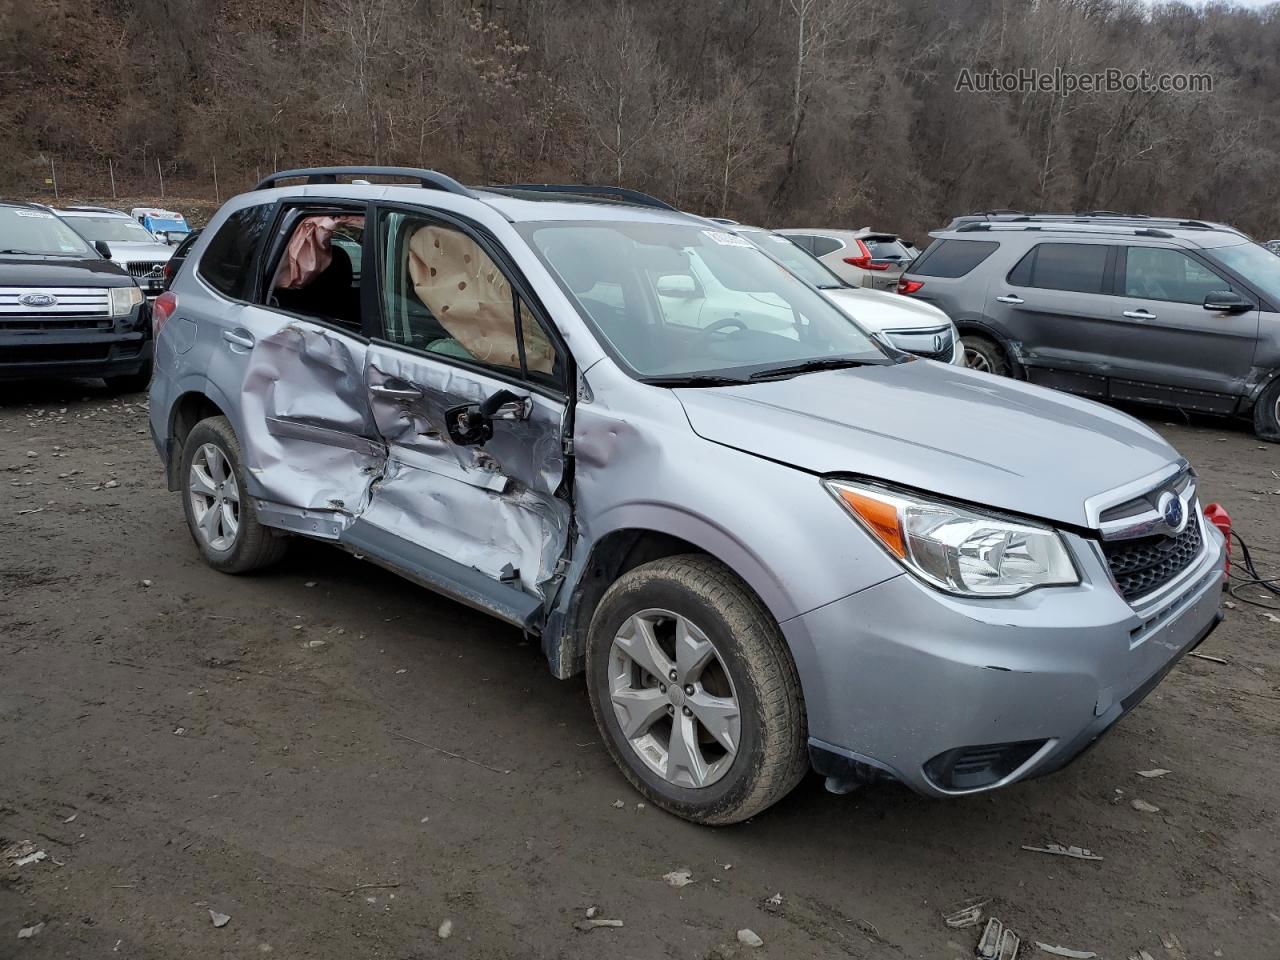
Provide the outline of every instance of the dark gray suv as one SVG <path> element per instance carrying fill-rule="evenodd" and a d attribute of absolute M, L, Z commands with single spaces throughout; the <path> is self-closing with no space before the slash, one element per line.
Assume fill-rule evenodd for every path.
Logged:
<path fill-rule="evenodd" d="M 1255 431 L 1263 439 L 1280 442 L 1280 260 L 1236 229 L 1214 223 L 1102 213 L 1064 215 L 999 212 L 958 217 L 946 229 L 933 233 L 934 242 L 900 279 L 898 291 L 943 308 L 962 333 L 969 366 L 1098 399 L 1136 401 L 1222 415 L 1252 415 Z"/>

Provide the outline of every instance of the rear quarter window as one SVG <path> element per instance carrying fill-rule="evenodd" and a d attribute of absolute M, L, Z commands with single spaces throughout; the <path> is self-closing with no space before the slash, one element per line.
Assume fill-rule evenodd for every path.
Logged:
<path fill-rule="evenodd" d="M 843 245 L 841 241 L 829 237 L 815 236 L 812 239 L 812 250 L 815 256 L 821 257 L 839 250 Z"/>
<path fill-rule="evenodd" d="M 199 261 L 198 274 L 216 290 L 233 299 L 244 299 L 253 268 L 253 260 L 263 233 L 270 223 L 273 205 L 266 204 L 247 207 L 230 215 L 210 241 Z"/>
<path fill-rule="evenodd" d="M 998 249 L 998 242 L 988 241 L 949 239 L 934 240 L 930 247 L 909 267 L 909 274 L 947 278 L 958 278 L 966 275 Z"/>

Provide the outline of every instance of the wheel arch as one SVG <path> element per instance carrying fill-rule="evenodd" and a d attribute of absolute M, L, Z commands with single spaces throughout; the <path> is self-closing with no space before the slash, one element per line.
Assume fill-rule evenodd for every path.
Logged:
<path fill-rule="evenodd" d="M 967 334 L 982 336 L 992 341 L 1003 351 L 1012 371 L 1021 379 L 1024 375 L 1020 344 L 1012 338 L 1003 330 L 984 317 L 963 316 L 953 321 L 962 338 Z"/>
<path fill-rule="evenodd" d="M 205 390 L 212 385 L 204 384 L 201 389 L 190 389 L 180 394 L 171 407 L 168 424 L 166 450 L 166 478 L 169 491 L 177 491 L 180 487 L 179 469 L 182 449 L 186 439 L 197 423 L 210 417 L 227 416 L 228 406 L 220 403 Z"/>
<path fill-rule="evenodd" d="M 592 617 L 608 587 L 626 572 L 649 561 L 682 554 L 702 554 L 719 562 L 743 582 L 779 622 L 795 613 L 779 582 L 744 544 L 712 525 L 675 509 L 661 508 L 657 512 L 613 527 L 589 541 L 579 540 L 578 549 L 583 555 L 574 561 L 560 595 L 563 599 L 548 618 L 543 634 L 543 647 L 554 675 L 564 679 L 584 670 L 587 637 Z"/>

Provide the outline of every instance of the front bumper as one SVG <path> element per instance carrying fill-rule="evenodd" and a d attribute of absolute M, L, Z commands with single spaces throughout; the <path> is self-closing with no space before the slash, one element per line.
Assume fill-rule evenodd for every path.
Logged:
<path fill-rule="evenodd" d="M 808 713 L 811 750 L 820 771 L 838 777 L 842 762 L 861 772 L 878 771 L 926 795 L 943 796 L 981 792 L 1060 769 L 1098 739 L 1146 696 L 1178 659 L 1204 639 L 1220 619 L 1224 543 L 1212 525 L 1205 524 L 1205 550 L 1160 596 L 1130 606 L 1115 590 L 1100 554 L 1089 540 L 1067 534 L 1083 576 L 1078 587 L 1041 589 L 1010 600 L 978 602 L 941 594 L 905 574 L 781 624 L 800 673 Z"/>
<path fill-rule="evenodd" d="M 150 364 L 152 357 L 152 342 L 147 328 L 118 324 L 113 328 L 88 329 L 0 331 L 0 380 L 79 377 L 108 377 L 133 375 L 141 372 Z"/>

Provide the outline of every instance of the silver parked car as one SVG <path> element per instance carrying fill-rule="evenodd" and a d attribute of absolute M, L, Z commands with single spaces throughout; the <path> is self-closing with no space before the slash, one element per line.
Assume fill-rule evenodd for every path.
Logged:
<path fill-rule="evenodd" d="M 154 310 L 158 340 L 149 414 L 155 441 L 199 552 L 215 570 L 243 574 L 279 559 L 290 534 L 324 540 L 537 636 L 555 676 L 584 675 L 603 741 L 629 781 L 657 806 L 702 824 L 742 821 L 782 798 L 813 766 L 836 792 L 888 777 L 934 797 L 984 791 L 1061 768 L 1135 706 L 1218 622 L 1224 557 L 1221 535 L 1203 519 L 1193 471 L 1165 441 L 1134 419 L 1086 400 L 889 350 L 765 252 L 727 229 L 616 188 L 469 188 L 431 170 L 320 168 L 276 174 L 223 206 Z M 692 322 L 662 293 L 691 287 L 695 263 L 713 272 L 719 289 L 789 305 L 790 323 L 771 312 Z M 364 246 L 359 283 L 337 233 Z M 397 177 L 412 184 L 346 184 L 339 177 Z"/>
<path fill-rule="evenodd" d="M 139 223 L 127 214 L 104 207 L 72 206 L 52 211 L 77 233 L 91 244 L 105 243 L 110 259 L 127 270 L 148 297 L 155 297 L 162 291 L 165 279 L 164 267 L 176 247 L 159 240 Z"/>
<path fill-rule="evenodd" d="M 811 254 L 782 234 L 755 227 L 735 226 L 734 231 L 785 265 L 792 273 L 813 286 L 866 330 L 875 334 L 895 348 L 930 359 L 964 365 L 964 351 L 958 331 L 944 312 L 933 305 L 889 293 L 852 285 L 844 281 Z"/>
<path fill-rule="evenodd" d="M 914 257 L 897 236 L 864 227 L 856 230 L 824 229 L 782 229 L 778 231 L 819 259 L 843 279 L 853 285 L 884 291 L 893 291 L 904 269 Z"/>

